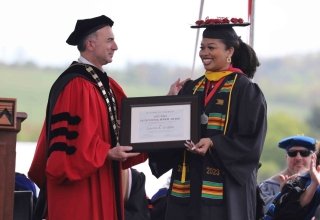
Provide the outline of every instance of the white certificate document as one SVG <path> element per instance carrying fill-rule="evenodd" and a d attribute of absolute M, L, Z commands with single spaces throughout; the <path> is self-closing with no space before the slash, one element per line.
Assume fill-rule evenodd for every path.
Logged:
<path fill-rule="evenodd" d="M 191 130 L 190 126 L 191 114 L 191 105 L 185 104 L 180 105 L 165 105 L 159 106 L 137 107 L 132 107 L 131 112 L 131 143 L 161 142 L 166 141 L 191 140 Z"/>

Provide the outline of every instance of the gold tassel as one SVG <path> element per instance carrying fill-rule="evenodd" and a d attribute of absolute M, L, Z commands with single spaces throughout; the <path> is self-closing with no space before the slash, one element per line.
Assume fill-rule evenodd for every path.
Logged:
<path fill-rule="evenodd" d="M 184 183 L 186 178 L 186 151 L 184 151 L 184 155 L 182 169 L 181 179 L 181 183 Z"/>

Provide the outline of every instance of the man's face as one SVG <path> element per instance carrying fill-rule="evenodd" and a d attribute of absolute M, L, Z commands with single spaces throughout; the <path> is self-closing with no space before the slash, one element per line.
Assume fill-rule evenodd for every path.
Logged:
<path fill-rule="evenodd" d="M 86 58 L 93 64 L 97 67 L 99 68 L 106 64 L 111 63 L 114 53 L 118 48 L 114 38 L 114 35 L 111 27 L 110 26 L 106 26 L 98 30 L 87 39 L 86 46 L 86 52 L 87 56 L 84 58 Z"/>
<path fill-rule="evenodd" d="M 292 146 L 288 151 L 286 156 L 287 158 L 287 163 L 288 169 L 291 174 L 291 175 L 308 171 L 310 167 L 312 153 L 308 154 L 308 152 L 310 152 L 307 148 L 300 146 Z M 292 154 L 291 156 L 288 154 Z"/>

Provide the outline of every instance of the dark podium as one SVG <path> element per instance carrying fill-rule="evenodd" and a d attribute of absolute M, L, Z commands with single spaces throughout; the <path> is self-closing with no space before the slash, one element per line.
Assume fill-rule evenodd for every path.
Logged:
<path fill-rule="evenodd" d="M 15 170 L 16 148 L 17 134 L 21 129 L 21 123 L 27 118 L 27 114 L 23 112 L 16 112 L 16 100 L 7 98 L 0 98 L 0 220 L 13 220 L 14 189 L 15 179 Z"/>

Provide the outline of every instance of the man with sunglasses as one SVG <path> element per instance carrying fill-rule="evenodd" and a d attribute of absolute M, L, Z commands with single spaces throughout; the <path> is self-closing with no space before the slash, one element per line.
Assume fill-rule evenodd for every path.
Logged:
<path fill-rule="evenodd" d="M 279 142 L 278 146 L 286 151 L 286 161 L 287 165 L 286 169 L 275 175 L 261 182 L 259 186 L 261 196 L 265 204 L 264 210 L 266 213 L 274 199 L 281 190 L 282 186 L 290 179 L 291 179 L 297 175 L 308 171 L 310 167 L 311 161 L 311 155 L 315 150 L 316 140 L 311 137 L 298 135 L 296 136 L 291 136 L 283 139 Z"/>

